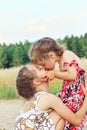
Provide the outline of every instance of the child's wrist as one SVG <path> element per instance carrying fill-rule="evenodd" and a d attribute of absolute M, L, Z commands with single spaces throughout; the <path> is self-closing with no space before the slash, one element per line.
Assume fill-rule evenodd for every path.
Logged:
<path fill-rule="evenodd" d="M 54 70 L 54 77 L 57 78 L 57 73 L 56 72 L 58 71 Z"/>

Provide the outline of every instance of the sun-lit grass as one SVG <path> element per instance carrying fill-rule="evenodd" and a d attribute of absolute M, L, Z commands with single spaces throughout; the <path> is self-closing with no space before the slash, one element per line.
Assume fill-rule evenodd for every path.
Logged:
<path fill-rule="evenodd" d="M 2 87 L 7 88 L 15 86 L 15 82 L 18 71 L 20 68 L 21 67 L 13 67 L 15 68 L 5 69 L 0 69 L 0 86 L 4 86 Z"/>
<path fill-rule="evenodd" d="M 15 68 L 5 69 L 0 69 L 0 99 L 5 98 L 9 99 L 10 98 L 11 99 L 19 97 L 18 96 L 17 92 L 16 91 L 16 86 L 15 88 L 16 84 L 15 83 L 17 82 L 15 82 L 17 74 L 20 68 L 21 67 L 13 67 Z"/>
<path fill-rule="evenodd" d="M 62 81 L 57 79 L 52 80 L 54 81 L 50 81 L 49 85 L 50 87 L 50 92 L 54 94 L 56 94 L 60 89 L 61 91 L 62 85 Z"/>
<path fill-rule="evenodd" d="M 10 87 L 6 89 L 5 87 L 5 89 L 2 87 L 0 87 L 0 99 L 4 98 L 5 99 L 11 99 L 18 98 L 18 96 L 16 92 L 15 87 Z"/>
<path fill-rule="evenodd" d="M 49 82 L 50 92 L 54 94 L 56 94 L 62 87 L 62 80 L 56 79 L 55 77 L 55 79 Z M 59 67 L 57 63 L 56 62 L 55 70 L 58 71 L 59 71 Z"/>
<path fill-rule="evenodd" d="M 16 78 L 18 72 L 21 67 L 13 67 L 15 68 L 5 69 L 0 69 L 0 99 L 5 98 L 9 99 L 10 97 L 11 99 L 19 97 L 17 93 L 16 89 L 15 85 L 16 86 L 15 82 Z M 50 81 L 49 85 L 50 87 L 50 92 L 55 94 L 56 93 L 61 89 L 62 85 L 62 81 L 57 79 L 52 80 L 54 81 Z M 87 59 L 83 58 L 84 59 L 81 59 L 83 63 L 86 73 L 87 73 Z M 58 66 L 56 66 L 56 69 L 58 69 Z"/>

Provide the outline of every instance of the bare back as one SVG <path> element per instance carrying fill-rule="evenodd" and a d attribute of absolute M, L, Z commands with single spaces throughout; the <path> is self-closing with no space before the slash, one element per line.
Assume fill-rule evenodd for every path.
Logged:
<path fill-rule="evenodd" d="M 84 65 L 82 63 L 80 58 L 74 53 L 72 51 L 66 50 L 63 54 L 61 61 L 59 65 L 60 70 L 63 70 L 63 66 L 64 62 L 72 63 L 71 62 L 72 60 L 76 60 L 80 67 L 84 69 Z"/>

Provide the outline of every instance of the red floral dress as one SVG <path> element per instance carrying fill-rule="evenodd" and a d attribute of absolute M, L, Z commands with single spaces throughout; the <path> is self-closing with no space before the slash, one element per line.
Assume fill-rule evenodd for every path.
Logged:
<path fill-rule="evenodd" d="M 74 112 L 78 111 L 81 106 L 82 106 L 84 99 L 84 94 L 82 89 L 81 84 L 85 85 L 85 81 L 84 77 L 85 75 L 85 71 L 80 67 L 79 66 L 77 62 L 75 61 L 77 60 L 72 60 L 71 63 L 70 63 L 65 62 L 64 65 L 65 69 L 66 67 L 66 66 L 70 66 L 75 65 L 77 71 L 77 75 L 76 80 L 71 81 L 69 80 L 64 80 L 63 82 L 63 86 L 62 90 L 60 90 L 57 94 L 58 97 L 60 97 L 64 104 L 67 104 L 65 105 L 69 107 L 67 108 L 69 108 Z M 74 126 L 68 122 L 66 121 L 64 130 L 82 130 L 86 121 L 87 121 L 87 116 L 86 114 L 82 122 L 82 124 L 78 127 Z M 65 71 L 67 70 L 63 70 Z"/>

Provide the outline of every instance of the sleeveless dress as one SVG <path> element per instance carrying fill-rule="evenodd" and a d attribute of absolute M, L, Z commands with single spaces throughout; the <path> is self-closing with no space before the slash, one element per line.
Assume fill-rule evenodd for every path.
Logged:
<path fill-rule="evenodd" d="M 63 81 L 63 85 L 62 90 L 60 90 L 57 94 L 58 97 L 60 97 L 64 104 L 75 113 L 76 112 L 79 110 L 83 103 L 84 99 L 84 95 L 81 85 L 83 84 L 85 87 L 85 81 L 84 77 L 85 75 L 85 71 L 80 67 L 79 66 L 76 60 L 72 60 L 71 63 L 70 63 L 65 62 L 64 65 L 65 69 L 67 67 L 65 66 L 70 66 L 74 65 L 75 66 L 77 71 L 77 75 L 76 80 L 71 81 L 69 80 L 65 80 Z M 82 124 L 78 127 L 76 127 L 66 121 L 64 130 L 82 130 L 84 127 L 84 125 L 87 121 L 87 116 L 86 114 L 82 122 Z M 67 69 L 63 70 L 66 71 L 66 70 Z"/>
<path fill-rule="evenodd" d="M 55 130 L 55 126 L 54 126 L 53 122 L 49 116 L 49 114 L 51 111 L 51 109 L 50 109 L 46 111 L 42 111 L 39 109 L 38 109 L 37 105 L 38 107 L 38 102 L 40 98 L 42 95 L 48 93 L 46 92 L 39 92 L 35 94 L 34 97 L 34 102 L 35 108 L 33 108 L 30 110 L 26 112 L 23 112 L 23 111 L 19 113 L 15 123 L 15 127 L 14 130 L 25 130 L 27 128 L 32 128 L 34 130 Z"/>

